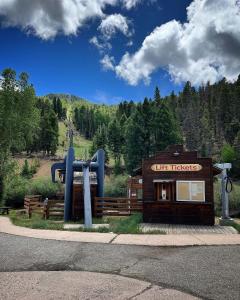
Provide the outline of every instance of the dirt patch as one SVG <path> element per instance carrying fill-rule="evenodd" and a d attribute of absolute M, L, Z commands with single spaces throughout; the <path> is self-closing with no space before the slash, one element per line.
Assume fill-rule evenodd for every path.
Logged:
<path fill-rule="evenodd" d="M 51 177 L 51 165 L 57 161 L 61 161 L 60 159 L 56 159 L 43 157 L 29 157 L 19 156 L 21 155 L 14 157 L 14 160 L 16 160 L 18 164 L 19 168 L 19 172 L 21 170 L 25 160 L 27 160 L 30 166 L 31 165 L 32 165 L 36 159 L 39 161 L 40 167 L 39 167 L 37 172 L 34 176 L 33 178 L 35 179 L 41 177 Z"/>
<path fill-rule="evenodd" d="M 50 177 L 51 175 L 51 167 L 54 162 L 51 160 L 47 160 L 47 159 L 45 160 L 40 160 L 40 166 L 37 172 L 34 176 L 34 178 L 45 177 Z"/>

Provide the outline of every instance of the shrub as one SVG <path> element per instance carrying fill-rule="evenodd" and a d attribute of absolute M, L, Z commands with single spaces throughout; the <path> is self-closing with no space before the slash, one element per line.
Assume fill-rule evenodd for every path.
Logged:
<path fill-rule="evenodd" d="M 40 166 L 40 164 L 39 159 L 34 159 L 31 164 L 30 166 L 27 159 L 25 159 L 21 172 L 21 176 L 22 176 L 29 179 L 33 177 L 33 176 L 37 171 Z"/>
<path fill-rule="evenodd" d="M 25 159 L 24 162 L 21 172 L 21 176 L 27 178 L 31 178 L 32 176 L 32 174 L 31 169 L 29 165 L 28 160 Z"/>
<path fill-rule="evenodd" d="M 54 183 L 48 178 L 31 179 L 31 180 L 24 178 L 20 176 L 15 176 L 11 180 L 6 187 L 6 190 L 4 200 L 6 206 L 10 206 L 14 208 L 18 208 L 23 207 L 24 203 L 24 195 L 34 195 L 38 194 L 43 196 L 43 199 L 47 197 L 51 198 L 55 196 L 56 192 L 61 191 L 62 187 L 61 183 Z"/>
<path fill-rule="evenodd" d="M 120 175 L 114 176 L 112 175 L 106 180 L 105 185 L 105 196 L 112 197 L 126 197 L 127 193 L 127 180 L 128 176 L 126 175 Z"/>
<path fill-rule="evenodd" d="M 36 174 L 38 169 L 39 169 L 40 165 L 40 160 L 38 158 L 34 158 L 30 167 L 30 170 L 32 175 Z"/>
<path fill-rule="evenodd" d="M 224 145 L 221 150 L 221 158 L 222 162 L 228 163 L 232 163 L 236 158 L 236 154 L 234 148 L 229 144 L 224 144 Z"/>
<path fill-rule="evenodd" d="M 128 217 L 125 217 L 113 222 L 110 221 L 110 231 L 120 234 L 130 233 L 134 234 L 139 233 L 141 232 L 139 226 L 139 225 L 142 221 L 142 214 L 140 213 L 136 213 Z"/>
<path fill-rule="evenodd" d="M 19 208 L 23 206 L 24 198 L 25 195 L 28 194 L 29 186 L 29 180 L 20 176 L 14 176 L 11 181 L 8 182 L 5 189 L 4 201 L 6 206 L 10 206 L 14 208 Z"/>
<path fill-rule="evenodd" d="M 57 192 L 61 190 L 62 186 L 61 183 L 54 183 L 48 178 L 39 178 L 37 179 L 31 180 L 31 183 L 29 187 L 29 194 L 36 195 L 42 195 L 44 200 L 45 197 L 50 198 L 54 197 Z"/>

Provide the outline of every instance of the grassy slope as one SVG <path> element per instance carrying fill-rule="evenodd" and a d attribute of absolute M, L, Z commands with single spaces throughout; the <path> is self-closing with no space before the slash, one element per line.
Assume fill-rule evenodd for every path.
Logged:
<path fill-rule="evenodd" d="M 81 136 L 76 133 L 76 135 L 74 135 L 74 144 L 75 154 L 76 158 L 88 158 L 88 154 L 91 146 L 92 145 L 92 141 L 88 140 Z M 59 144 L 57 152 L 57 156 L 61 157 L 63 158 L 68 148 L 69 144 L 66 135 L 67 128 L 64 122 L 59 122 Z"/>

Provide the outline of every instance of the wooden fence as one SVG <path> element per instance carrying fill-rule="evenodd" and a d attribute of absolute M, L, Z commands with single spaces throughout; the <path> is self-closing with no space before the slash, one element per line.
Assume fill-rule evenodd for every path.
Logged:
<path fill-rule="evenodd" d="M 102 197 L 95 197 L 94 202 L 94 216 L 98 217 L 105 216 L 128 216 L 132 214 L 134 212 L 142 212 L 142 201 L 132 198 L 122 198 Z"/>
<path fill-rule="evenodd" d="M 63 218 L 64 214 L 64 200 L 48 200 L 48 201 L 44 203 L 44 207 L 43 216 L 46 220 L 47 219 L 51 216 L 57 216 Z"/>
<path fill-rule="evenodd" d="M 40 195 L 26 195 L 24 198 L 24 208 L 26 209 L 26 213 L 27 213 L 29 218 L 31 218 L 32 214 L 32 212 L 36 213 L 43 214 L 43 207 L 42 196 Z"/>

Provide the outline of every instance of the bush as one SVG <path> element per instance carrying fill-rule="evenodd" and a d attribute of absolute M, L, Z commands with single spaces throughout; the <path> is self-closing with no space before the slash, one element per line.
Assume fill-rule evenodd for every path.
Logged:
<path fill-rule="evenodd" d="M 110 197 L 126 197 L 127 193 L 127 182 L 128 176 L 126 175 L 120 175 L 114 176 L 112 175 L 106 180 L 105 185 L 105 196 Z"/>
<path fill-rule="evenodd" d="M 32 174 L 32 176 L 37 173 L 38 170 L 40 166 L 40 160 L 38 158 L 34 158 L 30 167 L 30 170 Z"/>
<path fill-rule="evenodd" d="M 227 163 L 232 163 L 236 158 L 236 154 L 234 148 L 229 144 L 224 144 L 224 145 L 221 150 L 221 158 L 222 162 Z"/>
<path fill-rule="evenodd" d="M 43 199 L 47 197 L 47 198 L 51 198 L 55 196 L 55 195 L 59 190 L 60 192 L 62 187 L 61 183 L 54 183 L 48 178 L 40 178 L 32 180 L 31 179 L 31 183 L 29 187 L 29 194 L 36 195 L 42 195 L 43 197 Z"/>
<path fill-rule="evenodd" d="M 8 182 L 5 188 L 4 202 L 6 206 L 9 206 L 15 208 L 19 208 L 23 206 L 24 198 L 25 195 L 28 194 L 29 186 L 29 180 L 20 176 L 14 176 L 11 181 Z"/>
<path fill-rule="evenodd" d="M 11 180 L 6 187 L 5 197 L 4 198 L 4 202 L 6 206 L 10 206 L 14 208 L 18 208 L 23 207 L 24 203 L 24 195 L 42 195 L 43 199 L 47 197 L 50 198 L 54 197 L 56 193 L 62 189 L 62 185 L 59 183 L 54 183 L 48 178 L 31 179 L 31 180 L 24 178 L 20 176 L 15 176 Z"/>
<path fill-rule="evenodd" d="M 28 160 L 25 159 L 24 162 L 21 172 L 21 176 L 27 178 L 31 178 L 32 176 L 31 170 L 29 166 Z"/>
<path fill-rule="evenodd" d="M 142 221 L 142 214 L 140 213 L 136 213 L 128 217 L 125 217 L 113 222 L 110 221 L 110 230 L 115 233 L 122 234 L 130 233 L 133 234 L 141 233 L 139 226 L 139 225 Z"/>
<path fill-rule="evenodd" d="M 21 176 L 22 176 L 29 179 L 33 177 L 33 176 L 37 171 L 40 166 L 40 164 L 39 159 L 34 159 L 31 164 L 32 165 L 29 165 L 28 160 L 25 159 L 21 172 Z"/>

